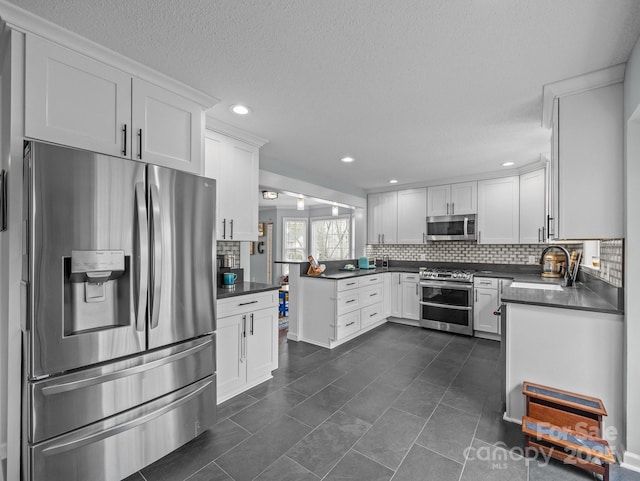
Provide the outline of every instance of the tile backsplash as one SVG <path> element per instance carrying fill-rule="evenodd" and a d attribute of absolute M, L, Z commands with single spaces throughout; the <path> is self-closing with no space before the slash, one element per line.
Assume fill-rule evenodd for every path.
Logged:
<path fill-rule="evenodd" d="M 623 258 L 624 244 L 623 239 L 615 239 L 611 240 L 604 240 L 600 241 L 600 253 L 599 251 L 600 264 L 599 269 L 586 268 L 589 273 L 617 287 L 623 287 L 623 278 L 624 280 L 623 265 L 624 261 Z"/>
<path fill-rule="evenodd" d="M 228 241 L 218 241 L 216 245 L 217 245 L 217 255 L 231 254 L 234 255 L 238 266 L 239 265 L 240 255 L 240 242 Z"/>
<path fill-rule="evenodd" d="M 544 246 L 536 244 L 531 245 L 509 244 L 502 245 L 478 244 L 472 241 L 448 241 L 444 242 L 431 242 L 426 244 L 404 245 L 368 245 L 366 249 L 367 256 L 377 258 L 387 255 L 390 259 L 408 261 L 424 260 L 429 261 L 444 261 L 478 263 L 517 264 L 528 264 L 530 255 L 534 257 L 536 262 L 538 261 Z"/>

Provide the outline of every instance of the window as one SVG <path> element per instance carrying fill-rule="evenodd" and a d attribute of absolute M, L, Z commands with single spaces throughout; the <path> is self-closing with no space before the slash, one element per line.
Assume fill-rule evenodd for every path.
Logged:
<path fill-rule="evenodd" d="M 316 258 L 320 261 L 329 260 L 338 260 L 351 258 L 351 224 L 352 220 L 350 215 L 343 215 L 343 216 L 320 218 L 311 218 L 311 251 Z"/>
<path fill-rule="evenodd" d="M 303 261 L 307 259 L 307 219 L 301 218 L 283 218 L 283 260 L 288 261 Z"/>

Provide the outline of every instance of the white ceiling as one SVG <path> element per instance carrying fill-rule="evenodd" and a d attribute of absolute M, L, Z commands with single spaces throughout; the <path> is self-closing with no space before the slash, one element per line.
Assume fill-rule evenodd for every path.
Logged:
<path fill-rule="evenodd" d="M 10 0 L 17 5 L 222 100 L 211 111 L 212 116 L 269 140 L 260 153 L 262 168 L 341 190 L 359 191 L 387 186 L 388 179 L 397 178 L 400 185 L 498 170 L 501 162 L 512 160 L 517 166 L 533 162 L 549 150 L 549 132 L 541 128 L 542 85 L 627 61 L 640 30 L 640 0 L 244 0 L 138 0 L 116 1 L 78 0 Z M 241 119 L 228 111 L 229 104 L 244 102 L 253 109 L 252 115 Z M 348 153 L 358 160 L 352 165 L 342 165 L 337 160 Z"/>

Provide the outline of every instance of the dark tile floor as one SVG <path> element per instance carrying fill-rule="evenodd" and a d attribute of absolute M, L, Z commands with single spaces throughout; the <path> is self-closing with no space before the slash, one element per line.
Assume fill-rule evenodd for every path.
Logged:
<path fill-rule="evenodd" d="M 503 421 L 500 403 L 499 346 L 496 342 L 388 323 L 336 349 L 329 350 L 301 342 L 285 342 L 280 345 L 280 366 L 273 379 L 218 406 L 218 424 L 178 450 L 130 477 L 126 481 L 316 481 L 320 480 L 405 481 L 474 481 L 493 480 L 570 481 L 595 479 L 589 473 L 555 462 L 549 464 L 521 457 L 523 439 L 518 426 Z M 615 481 L 639 481 L 640 474 L 614 467 L 611 478 Z"/>

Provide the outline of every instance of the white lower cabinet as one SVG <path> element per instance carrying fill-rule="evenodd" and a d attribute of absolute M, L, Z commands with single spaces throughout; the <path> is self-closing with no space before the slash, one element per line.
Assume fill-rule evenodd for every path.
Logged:
<path fill-rule="evenodd" d="M 420 316 L 420 306 L 419 302 L 420 298 L 419 274 L 410 274 L 404 273 L 402 276 L 402 317 L 406 319 L 415 320 L 419 320 Z"/>
<path fill-rule="evenodd" d="M 385 322 L 387 316 L 385 312 L 385 303 L 384 274 L 369 275 L 338 280 L 324 279 L 316 279 L 309 277 L 301 277 L 301 293 L 303 310 L 301 322 L 301 340 L 324 347 L 333 348 Z"/>
<path fill-rule="evenodd" d="M 391 303 L 391 311 L 390 315 L 398 318 L 402 317 L 402 273 L 391 273 L 390 301 Z"/>
<path fill-rule="evenodd" d="M 478 277 L 474 279 L 474 333 L 476 337 L 483 337 L 493 339 L 499 339 L 499 316 L 493 314 L 499 306 L 499 293 L 498 289 L 499 283 L 499 279 Z"/>
<path fill-rule="evenodd" d="M 242 295 L 217 301 L 218 315 L 216 337 L 217 399 L 220 403 L 272 377 L 270 373 L 278 367 L 277 335 L 278 321 L 278 303 L 277 290 L 262 293 Z"/>

